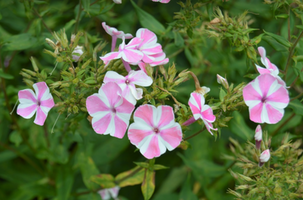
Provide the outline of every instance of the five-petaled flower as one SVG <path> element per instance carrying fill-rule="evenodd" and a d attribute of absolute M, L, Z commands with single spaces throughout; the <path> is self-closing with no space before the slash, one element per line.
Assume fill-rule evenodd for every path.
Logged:
<path fill-rule="evenodd" d="M 121 187 L 117 186 L 116 187 L 104 189 L 98 191 L 98 192 L 100 195 L 102 199 L 103 200 L 110 200 L 112 198 L 116 200 L 117 199 L 120 188 Z"/>
<path fill-rule="evenodd" d="M 134 105 L 129 102 L 121 96 L 122 92 L 121 88 L 117 84 L 113 82 L 109 82 L 102 85 L 98 92 L 88 97 L 86 101 L 86 105 L 88 113 L 92 116 L 92 125 L 95 132 L 101 134 L 109 134 L 112 136 L 119 138 L 123 138 L 124 135 L 129 124 L 129 120 L 132 113 L 134 109 Z"/>
<path fill-rule="evenodd" d="M 153 82 L 152 78 L 150 77 L 145 73 L 142 70 L 136 71 L 131 70 L 128 75 L 125 77 L 113 71 L 108 71 L 105 76 L 104 79 L 104 83 L 112 82 L 116 82 L 120 87 L 122 90 L 122 96 L 128 100 L 130 102 L 135 105 L 137 100 L 141 99 L 142 97 L 143 92 L 142 88 L 136 88 L 135 85 L 137 85 L 145 87 L 150 86 Z"/>
<path fill-rule="evenodd" d="M 19 91 L 18 95 L 20 104 L 18 106 L 17 110 L 17 114 L 27 119 L 31 118 L 36 112 L 36 116 L 34 122 L 34 123 L 38 125 L 43 126 L 49 111 L 54 105 L 54 101 L 52 96 L 46 83 L 44 82 L 39 82 L 32 85 L 35 91 L 35 94 L 32 89 L 27 89 Z"/>
<path fill-rule="evenodd" d="M 133 38 L 132 34 L 128 33 L 125 34 L 123 31 L 118 31 L 116 28 L 108 26 L 107 24 L 106 26 L 106 22 L 102 22 L 102 25 L 104 29 L 108 34 L 112 36 L 112 44 L 111 51 L 114 51 L 116 44 L 117 38 L 124 39 L 122 38 L 129 39 Z M 120 0 L 114 0 L 115 3 L 122 3 L 122 1 Z"/>
<path fill-rule="evenodd" d="M 270 159 L 270 150 L 268 149 L 264 151 L 263 151 L 260 156 L 259 163 L 259 167 L 264 166 L 262 165 Z"/>
<path fill-rule="evenodd" d="M 188 103 L 190 107 L 193 114 L 193 117 L 195 120 L 202 119 L 208 131 L 213 135 L 213 134 L 210 129 L 214 130 L 218 130 L 216 129 L 214 129 L 212 124 L 216 119 L 216 118 L 213 114 L 213 112 L 210 106 L 209 105 L 205 105 L 205 99 L 203 95 L 195 92 L 193 92 L 192 94 L 191 92 L 190 98 Z"/>
<path fill-rule="evenodd" d="M 182 132 L 181 127 L 175 120 L 172 107 L 164 105 L 156 107 L 152 105 L 145 104 L 138 107 L 134 113 L 134 123 L 131 124 L 128 131 L 128 136 L 132 144 L 139 148 L 142 155 L 149 159 L 159 156 L 166 152 L 167 148 L 170 152 L 177 147 L 181 143 L 182 137 Z"/>
<path fill-rule="evenodd" d="M 249 108 L 250 118 L 253 122 L 259 123 L 263 123 L 274 124 L 279 122 L 282 118 L 284 114 L 284 108 L 288 106 L 289 101 L 289 97 L 287 89 L 283 85 L 279 84 L 277 78 L 267 73 L 259 76 L 248 84 L 243 88 L 243 95 L 245 103 Z"/>

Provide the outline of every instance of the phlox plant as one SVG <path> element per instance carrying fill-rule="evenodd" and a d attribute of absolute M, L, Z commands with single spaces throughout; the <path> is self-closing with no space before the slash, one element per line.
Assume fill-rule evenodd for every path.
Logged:
<path fill-rule="evenodd" d="M 303 42 L 303 3 L 297 0 L 269 1 L 256 0 L 249 2 L 188 0 L 184 1 L 151 0 L 82 0 L 77 2 L 45 1 L 0 2 L 0 76 L 1 89 L 0 138 L 0 199 L 24 200 L 41 199 L 74 200 L 96 199 L 108 200 L 145 199 L 163 200 L 188 199 L 285 199 L 303 198 L 302 169 L 302 148 Z"/>

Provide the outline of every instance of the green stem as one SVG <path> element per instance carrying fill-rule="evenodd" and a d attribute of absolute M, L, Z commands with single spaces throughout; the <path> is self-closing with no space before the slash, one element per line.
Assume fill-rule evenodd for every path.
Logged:
<path fill-rule="evenodd" d="M 77 16 L 75 29 L 75 33 L 77 33 L 80 19 L 81 11 L 81 0 L 79 0 L 79 8 Z"/>
<path fill-rule="evenodd" d="M 285 121 L 273 132 L 272 132 L 271 136 L 273 137 L 274 136 L 278 133 L 279 130 L 281 130 L 281 128 L 285 126 L 296 114 L 294 113 Z"/>
<path fill-rule="evenodd" d="M 35 13 L 41 20 L 45 28 L 52 34 L 52 31 L 51 30 L 46 24 L 41 16 L 35 8 L 33 8 L 33 9 Z"/>
<path fill-rule="evenodd" d="M 302 95 L 303 97 L 303 93 L 300 94 L 295 97 L 291 99 L 290 98 L 290 102 L 301 97 Z"/>
<path fill-rule="evenodd" d="M 287 63 L 285 69 L 285 75 L 284 79 L 286 83 L 287 77 L 287 72 L 289 68 L 291 61 L 292 55 L 293 57 L 294 50 L 297 44 L 303 35 L 303 31 L 302 31 L 299 36 L 294 43 L 290 50 L 289 57 L 288 55 Z"/>
<path fill-rule="evenodd" d="M 192 135 L 188 137 L 183 139 L 185 141 L 194 137 L 199 134 L 205 130 L 205 128 L 204 126 L 201 130 Z"/>

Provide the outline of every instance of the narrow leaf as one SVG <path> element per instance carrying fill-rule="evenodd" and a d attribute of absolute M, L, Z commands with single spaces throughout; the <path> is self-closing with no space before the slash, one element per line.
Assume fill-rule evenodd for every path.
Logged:
<path fill-rule="evenodd" d="M 143 182 L 141 186 L 141 188 L 144 198 L 144 200 L 149 200 L 151 197 L 155 189 L 155 172 L 147 169 L 145 171 L 145 176 Z"/>
<path fill-rule="evenodd" d="M 115 177 L 115 182 L 117 182 L 120 188 L 121 187 L 131 186 L 134 185 L 141 184 L 143 181 L 145 173 L 145 169 L 142 168 L 137 166 L 137 167 L 134 168 L 128 171 L 124 172 L 123 172 L 119 174 Z"/>

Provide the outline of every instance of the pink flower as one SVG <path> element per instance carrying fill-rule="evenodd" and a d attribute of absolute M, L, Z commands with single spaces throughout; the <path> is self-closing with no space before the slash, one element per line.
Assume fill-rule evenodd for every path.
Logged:
<path fill-rule="evenodd" d="M 122 58 L 122 60 L 124 64 L 127 71 L 129 72 L 131 69 L 129 66 L 129 64 L 135 65 L 139 63 L 143 57 L 144 55 L 141 51 L 137 50 L 138 46 L 140 45 L 143 40 L 139 38 L 135 37 L 126 45 L 125 46 L 125 41 L 124 37 L 123 40 L 122 44 L 120 44 L 118 52 L 111 52 L 102 57 L 100 57 L 104 62 L 107 65 L 111 60 L 116 59 Z"/>
<path fill-rule="evenodd" d="M 250 116 L 250 120 L 251 120 L 257 123 L 265 123 L 274 124 L 279 122 L 282 118 L 284 114 L 284 108 L 288 106 L 289 100 L 288 92 L 283 85 L 279 84 L 277 78 L 267 73 L 265 74 L 259 75 L 256 79 L 252 81 L 244 87 L 243 91 L 243 95 L 245 103 L 249 108 Z"/>
<path fill-rule="evenodd" d="M 147 64 L 149 64 L 151 66 L 155 66 L 167 64 L 170 61 L 168 60 L 170 59 L 166 58 L 166 54 L 163 52 L 158 54 L 152 55 L 149 56 L 149 57 L 154 60 L 153 61 Z M 142 62 L 141 61 L 138 65 L 142 71 L 143 70 L 146 74 L 146 67 L 147 63 Z"/>
<path fill-rule="evenodd" d="M 36 116 L 34 122 L 34 123 L 38 125 L 43 126 L 49 111 L 54 105 L 54 101 L 52 96 L 46 83 L 44 82 L 39 82 L 32 85 L 35 91 L 35 94 L 32 89 L 27 89 L 19 91 L 18 95 L 20 104 L 18 106 L 17 110 L 17 114 L 27 119 L 31 118 L 36 112 Z"/>
<path fill-rule="evenodd" d="M 255 132 L 255 136 L 254 136 L 256 143 L 256 149 L 260 149 L 260 147 L 262 139 L 262 129 L 260 125 L 259 124 L 256 128 Z"/>
<path fill-rule="evenodd" d="M 126 39 L 130 39 L 134 37 L 129 33 L 126 34 L 122 31 L 118 31 L 116 28 L 108 26 L 107 24 L 106 26 L 106 22 L 102 22 L 102 25 L 104 29 L 108 34 L 112 36 L 112 44 L 111 51 L 114 51 L 116 43 L 117 38 L 123 39 L 122 38 L 124 37 Z M 121 4 L 123 2 L 120 0 L 114 0 L 115 3 Z"/>
<path fill-rule="evenodd" d="M 209 105 L 205 105 L 205 99 L 203 95 L 195 92 L 192 92 L 188 103 L 190 107 L 193 114 L 193 117 L 195 120 L 202 119 L 208 131 L 213 135 L 213 134 L 210 129 L 214 130 L 218 130 L 216 129 L 214 129 L 212 124 L 216 119 L 216 118 L 213 114 L 213 112 L 210 106 Z"/>
<path fill-rule="evenodd" d="M 129 124 L 129 120 L 132 112 L 134 109 L 134 105 L 129 102 L 124 98 L 120 96 L 122 92 L 120 87 L 114 82 L 109 82 L 102 85 L 98 92 L 88 97 L 86 101 L 86 105 L 88 112 L 92 117 L 92 125 L 95 132 L 101 134 L 105 134 L 103 135 L 109 134 L 112 136 L 122 139 Z"/>
<path fill-rule="evenodd" d="M 103 200 L 110 200 L 111 198 L 116 199 L 117 199 L 120 188 L 121 187 L 117 186 L 116 187 L 105 189 L 103 189 L 97 192 L 100 194 L 100 195 L 102 199 Z"/>
<path fill-rule="evenodd" d="M 259 73 L 262 74 L 268 73 L 277 78 L 279 84 L 284 85 L 282 86 L 286 87 L 286 83 L 278 76 L 279 74 L 279 70 L 277 66 L 270 62 L 270 61 L 266 56 L 266 50 L 262 47 L 258 47 L 258 50 L 261 57 L 261 60 L 262 64 L 267 68 L 263 68 L 256 64 L 255 64 Z"/>
<path fill-rule="evenodd" d="M 166 152 L 167 148 L 170 152 L 177 147 L 180 143 L 182 139 L 182 132 L 181 127 L 175 120 L 172 107 L 168 106 L 160 106 L 156 107 L 152 105 L 145 104 L 138 107 L 134 114 L 134 123 L 131 124 L 128 131 L 128 136 L 132 144 L 139 148 L 142 155 L 149 159 L 159 156 Z"/>
<path fill-rule="evenodd" d="M 169 3 L 171 1 L 169 0 L 151 0 L 155 2 L 165 3 Z"/>
<path fill-rule="evenodd" d="M 152 78 L 151 78 L 141 70 L 137 71 L 130 71 L 128 75 L 125 77 L 113 71 L 108 71 L 105 76 L 104 79 L 104 83 L 112 82 L 116 82 L 120 87 L 122 91 L 122 96 L 127 100 L 133 104 L 135 105 L 136 104 L 136 100 L 138 100 L 142 98 L 143 90 L 140 88 L 136 88 L 135 84 L 136 85 L 137 85 L 145 87 L 150 86 L 153 82 Z"/>
<path fill-rule="evenodd" d="M 259 165 L 259 167 L 264 166 L 262 165 L 270 159 L 270 150 L 268 149 L 264 151 L 263 151 L 260 156 Z"/>

